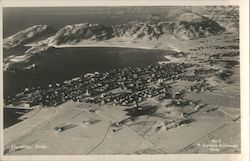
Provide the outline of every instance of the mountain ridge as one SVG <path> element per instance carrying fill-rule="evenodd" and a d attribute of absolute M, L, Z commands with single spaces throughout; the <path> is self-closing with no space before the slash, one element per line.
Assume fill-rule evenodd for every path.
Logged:
<path fill-rule="evenodd" d="M 16 34 L 4 39 L 4 48 L 12 48 L 17 46 L 24 45 L 28 43 L 37 38 L 50 34 L 54 32 L 55 34 L 46 39 L 40 42 L 53 46 L 64 44 L 72 44 L 79 43 L 85 40 L 102 41 L 114 38 L 123 38 L 125 37 L 132 40 L 135 39 L 146 39 L 148 40 L 157 39 L 162 36 L 173 36 L 178 39 L 188 40 L 195 39 L 211 35 L 216 35 L 227 30 L 215 21 L 206 17 L 194 13 L 188 12 L 182 14 L 174 21 L 169 21 L 155 22 L 147 20 L 148 21 L 134 21 L 129 23 L 116 25 L 105 26 L 101 24 L 92 24 L 87 22 L 76 24 L 68 25 L 55 32 L 53 28 L 47 25 L 37 25 L 21 31 Z"/>
<path fill-rule="evenodd" d="M 38 41 L 43 38 L 46 38 L 46 36 L 49 36 L 55 32 L 55 31 L 51 26 L 45 25 L 35 25 L 33 26 L 28 28 L 18 32 L 18 33 L 15 34 L 4 39 L 3 42 L 3 47 L 6 49 L 8 49 L 23 45 L 27 44 L 28 43 Z"/>
<path fill-rule="evenodd" d="M 52 45 L 57 45 L 71 43 L 77 43 L 88 39 L 96 41 L 101 41 L 110 39 L 115 38 L 125 37 L 131 39 L 146 39 L 150 40 L 153 39 L 157 39 L 164 35 L 171 35 L 179 39 L 194 39 L 203 37 L 211 35 L 215 35 L 225 31 L 225 29 L 216 22 L 207 18 L 196 15 L 197 14 L 190 13 L 186 19 L 186 15 L 182 15 L 178 21 L 172 22 L 163 22 L 157 23 L 149 21 L 141 22 L 143 21 L 137 21 L 124 24 L 108 26 L 104 26 L 100 24 L 94 24 L 84 23 L 69 25 L 61 29 L 53 36 L 46 42 Z M 190 19 L 190 15 L 196 18 L 194 19 Z"/>

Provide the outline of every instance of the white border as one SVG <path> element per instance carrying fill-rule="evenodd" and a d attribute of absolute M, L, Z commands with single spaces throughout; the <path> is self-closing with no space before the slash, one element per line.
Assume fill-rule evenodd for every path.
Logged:
<path fill-rule="evenodd" d="M 240 0 L 52 0 L 2 0 L 2 5 L 6 7 L 14 7 L 16 6 L 21 7 L 26 6 L 24 7 L 45 6 L 182 6 L 186 4 L 186 6 L 204 6 L 225 5 L 239 5 Z"/>
<path fill-rule="evenodd" d="M 3 156 L 3 130 L 1 130 L 0 151 L 0 160 L 37 160 L 41 161 L 48 160 L 67 160 L 104 161 L 117 160 L 124 161 L 133 160 L 131 161 L 146 160 L 153 160 L 157 161 L 164 160 L 179 161 L 183 160 L 187 161 L 191 160 L 208 161 L 220 160 L 231 161 L 249 161 L 249 89 L 249 1 L 247 0 L 184 0 L 151 0 L 153 1 L 145 0 L 72 0 L 9 0 L 0 0 L 0 22 L 2 26 L 2 7 L 36 7 L 75 6 L 184 6 L 182 5 L 191 6 L 204 6 L 227 5 L 240 5 L 240 62 L 241 68 L 240 72 L 241 78 L 240 82 L 241 86 L 241 147 L 242 145 L 241 154 L 184 154 L 150 155 L 86 155 L 82 156 L 76 155 L 62 155 L 58 156 L 54 155 L 50 156 L 46 155 L 36 156 L 38 155 L 26 156 Z M 2 80 L 3 82 L 2 73 L 2 66 L 1 64 L 0 71 L 0 88 L 3 89 Z M 2 120 L 3 116 L 3 109 L 0 107 L 0 113 L 1 123 L 0 128 L 3 129 L 3 124 Z M 0 91 L 0 100 L 3 100 L 3 91 L 1 89 Z M 0 43 L 1 50 L 0 59 L 2 63 L 2 43 Z M 0 34 L 1 39 L 3 34 L 1 29 Z M 3 108 L 3 101 L 0 102 Z"/>
<path fill-rule="evenodd" d="M 247 0 L 242 0 L 240 4 L 240 56 L 240 76 L 241 102 L 241 137 L 242 155 L 242 159 L 249 160 L 249 108 L 249 58 L 249 1 Z"/>

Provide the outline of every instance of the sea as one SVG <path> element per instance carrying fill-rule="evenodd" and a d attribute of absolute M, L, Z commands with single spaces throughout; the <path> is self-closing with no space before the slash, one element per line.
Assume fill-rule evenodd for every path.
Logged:
<path fill-rule="evenodd" d="M 19 119 L 19 117 L 20 117 L 24 114 L 30 111 L 31 110 L 18 109 L 4 108 L 4 114 L 3 119 L 4 117 L 3 123 L 4 123 L 3 127 L 4 129 L 12 126 L 22 121 L 22 120 Z"/>

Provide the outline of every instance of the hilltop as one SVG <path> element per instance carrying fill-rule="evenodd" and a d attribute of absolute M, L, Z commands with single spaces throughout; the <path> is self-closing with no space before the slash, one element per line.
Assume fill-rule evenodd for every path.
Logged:
<path fill-rule="evenodd" d="M 15 34 L 4 39 L 3 43 L 3 47 L 6 49 L 8 49 L 13 48 L 18 46 L 27 44 L 28 43 L 38 41 L 42 39 L 42 38 L 46 38 L 46 36 L 48 36 L 55 32 L 55 31 L 51 26 L 45 25 L 36 25 L 21 31 Z"/>
<path fill-rule="evenodd" d="M 93 24 L 85 23 L 70 25 L 67 26 L 58 31 L 55 35 L 49 38 L 46 42 L 51 45 L 54 45 L 78 43 L 84 40 L 102 41 L 114 38 L 127 38 L 132 40 L 135 39 L 145 39 L 149 40 L 153 39 L 157 39 L 162 36 L 166 35 L 173 36 L 178 39 L 194 39 L 204 37 L 210 35 L 216 35 L 226 30 L 216 22 L 207 18 L 199 16 L 195 14 L 191 13 L 185 13 L 180 16 L 177 21 L 171 22 L 159 22 L 159 23 L 148 21 L 144 22 L 138 21 L 132 22 L 125 24 L 109 26 L 104 26 L 100 24 Z"/>
<path fill-rule="evenodd" d="M 216 35 L 220 33 L 225 31 L 225 28 L 213 20 L 199 15 L 191 12 L 186 12 L 177 17 L 175 21 L 163 21 L 159 22 L 149 21 L 136 21 L 125 24 L 106 26 L 99 24 L 93 24 L 85 22 L 84 23 L 68 25 L 64 27 L 58 31 L 53 35 L 43 42 L 49 45 L 72 44 L 78 43 L 84 40 L 102 41 L 114 38 L 123 38 L 125 37 L 129 39 L 146 39 L 150 40 L 153 39 L 157 39 L 162 36 L 166 35 L 173 36 L 178 39 L 194 39 L 203 37 L 211 35 Z M 27 44 L 36 41 L 40 38 L 52 33 L 54 31 L 52 27 L 45 25 L 37 25 L 21 31 L 14 35 L 4 39 L 4 48 L 12 48 L 18 46 Z"/>

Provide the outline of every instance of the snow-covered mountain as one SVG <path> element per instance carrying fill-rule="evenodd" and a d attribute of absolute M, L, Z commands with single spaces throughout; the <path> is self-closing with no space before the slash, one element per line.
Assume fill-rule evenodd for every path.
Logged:
<path fill-rule="evenodd" d="M 157 39 L 164 35 L 172 35 L 179 39 L 193 39 L 203 37 L 210 35 L 216 35 L 226 30 L 216 22 L 207 18 L 191 13 L 185 13 L 179 17 L 177 21 L 171 22 L 162 22 L 158 23 L 149 21 L 144 22 L 140 22 L 136 21 L 125 24 L 109 26 L 104 26 L 100 24 L 95 24 L 83 23 L 79 24 L 69 25 L 65 27 L 60 30 L 53 36 L 48 39 L 47 43 L 53 45 L 67 44 L 78 43 L 82 41 L 87 40 L 101 41 L 114 38 L 125 37 L 129 39 Z"/>
<path fill-rule="evenodd" d="M 147 8 L 147 12 L 141 8 L 135 8 L 132 10 L 129 8 L 123 8 L 123 14 L 130 13 L 142 15 L 143 18 L 127 23 L 116 25 L 111 25 L 107 26 L 100 24 L 93 24 L 85 22 L 77 24 L 68 25 L 55 32 L 52 27 L 45 25 L 37 25 L 21 31 L 12 36 L 4 39 L 4 48 L 9 49 L 20 45 L 24 45 L 35 41 L 48 39 L 42 42 L 50 45 L 71 44 L 79 43 L 85 40 L 101 41 L 115 38 L 124 37 L 132 40 L 135 39 L 149 39 L 147 40 L 157 39 L 162 36 L 170 35 L 175 37 L 178 39 L 194 39 L 211 35 L 215 35 L 224 31 L 237 32 L 239 27 L 239 8 L 236 6 L 221 6 L 197 7 L 178 7 L 158 8 L 157 15 L 153 8 Z"/>
<path fill-rule="evenodd" d="M 42 38 L 44 38 L 47 36 L 48 36 L 54 32 L 54 30 L 51 26 L 45 25 L 36 25 L 21 31 L 13 35 L 8 37 L 3 40 L 3 46 L 5 49 L 9 49 L 17 46 L 24 45 L 31 42 L 38 41 Z"/>

